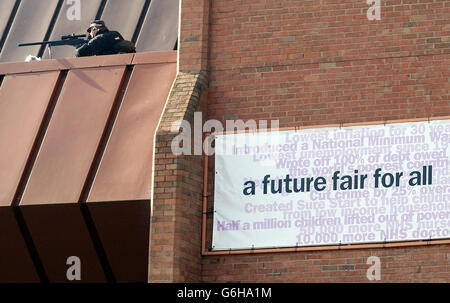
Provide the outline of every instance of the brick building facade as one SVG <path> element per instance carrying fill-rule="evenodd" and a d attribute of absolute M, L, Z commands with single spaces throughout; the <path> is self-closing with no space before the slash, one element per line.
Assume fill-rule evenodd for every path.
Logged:
<path fill-rule="evenodd" d="M 259 254 L 201 255 L 204 156 L 174 156 L 171 151 L 171 141 L 182 131 L 173 127 L 173 122 L 181 119 L 193 123 L 194 112 L 202 112 L 203 119 L 232 120 L 279 120 L 281 127 L 296 127 L 450 116 L 450 0 L 381 1 L 381 20 L 370 21 L 367 17 L 368 4 L 362 0 L 325 1 L 285 0 L 182 0 L 181 5 L 179 48 L 179 71 L 156 135 L 149 275 L 150 282 L 366 282 L 367 258 L 377 255 L 381 261 L 381 282 L 450 282 L 450 245 L 447 240 L 436 244 L 424 242 L 406 246 L 304 251 Z M 213 193 L 213 180 L 209 176 L 208 192 Z M 211 194 L 207 202 L 212 203 L 214 198 Z"/>

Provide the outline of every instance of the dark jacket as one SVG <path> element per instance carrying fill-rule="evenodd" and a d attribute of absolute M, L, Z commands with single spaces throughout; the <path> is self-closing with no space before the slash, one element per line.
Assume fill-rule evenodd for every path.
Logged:
<path fill-rule="evenodd" d="M 101 29 L 94 38 L 91 39 L 76 50 L 76 57 L 94 56 L 101 55 L 106 55 L 117 54 L 121 51 L 116 48 L 116 46 L 119 42 L 124 40 L 120 33 L 116 31 L 110 31 L 107 29 Z"/>

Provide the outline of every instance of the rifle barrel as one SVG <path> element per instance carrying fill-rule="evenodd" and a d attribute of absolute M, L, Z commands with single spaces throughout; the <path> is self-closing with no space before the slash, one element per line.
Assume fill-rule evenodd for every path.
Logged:
<path fill-rule="evenodd" d="M 24 43 L 18 44 L 19 47 L 26 46 L 42 45 L 46 45 L 48 44 L 52 46 L 56 46 L 71 45 L 73 46 L 87 42 L 87 40 L 75 38 L 71 39 L 57 40 L 48 41 L 36 42 L 28 43 Z"/>
<path fill-rule="evenodd" d="M 19 47 L 26 46 L 42 45 L 48 44 L 54 41 L 43 41 L 41 42 L 36 42 L 28 43 L 24 43 L 18 44 Z"/>

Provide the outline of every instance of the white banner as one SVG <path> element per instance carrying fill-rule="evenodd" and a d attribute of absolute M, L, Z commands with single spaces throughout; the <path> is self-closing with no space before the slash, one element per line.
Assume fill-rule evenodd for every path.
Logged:
<path fill-rule="evenodd" d="M 219 250 L 329 245 L 337 244 L 387 242 L 426 239 L 450 238 L 450 177 L 448 147 L 450 140 L 450 120 L 436 120 L 428 122 L 418 122 L 336 128 L 323 128 L 274 132 L 248 133 L 216 136 L 215 166 L 215 191 L 213 237 L 212 250 Z"/>

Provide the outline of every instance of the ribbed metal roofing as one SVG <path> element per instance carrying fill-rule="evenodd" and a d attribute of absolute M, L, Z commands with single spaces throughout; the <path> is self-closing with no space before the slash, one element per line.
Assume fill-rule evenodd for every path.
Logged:
<path fill-rule="evenodd" d="M 125 281 L 130 282 L 146 282 L 147 275 L 154 134 L 177 71 L 177 52 L 171 51 L 38 61 L 26 63 L 0 63 L 0 282 L 28 282 L 37 281 L 66 282 L 66 257 L 76 256 L 83 260 L 84 275 L 83 282 Z"/>
<path fill-rule="evenodd" d="M 178 36 L 179 0 L 0 0 L 0 282 L 69 282 L 66 274 L 68 257 L 76 255 L 82 262 L 82 282 L 147 282 L 149 256 L 150 208 L 155 131 L 177 71 L 177 54 L 174 50 Z M 118 30 L 127 40 L 135 41 L 138 53 L 118 55 L 74 58 L 75 49 L 71 46 L 53 47 L 51 61 L 46 46 L 18 47 L 18 43 L 59 40 L 61 36 L 74 33 L 85 34 L 91 20 L 103 19 L 110 30 Z M 42 57 L 43 61 L 23 62 L 28 55 Z"/>
<path fill-rule="evenodd" d="M 110 30 L 118 30 L 127 40 L 135 41 L 138 52 L 159 51 L 169 51 L 175 49 L 178 35 L 179 0 L 80 0 L 76 1 L 54 0 L 0 0 L 0 62 L 7 62 L 24 61 L 28 55 L 49 58 L 48 48 L 38 46 L 18 47 L 18 43 L 37 42 L 47 40 L 59 40 L 61 36 L 74 33 L 83 35 L 93 19 L 103 19 Z M 75 49 L 71 46 L 52 47 L 52 57 L 56 59 L 74 57 Z M 79 3 L 79 14 L 77 14 L 77 3 Z"/>

